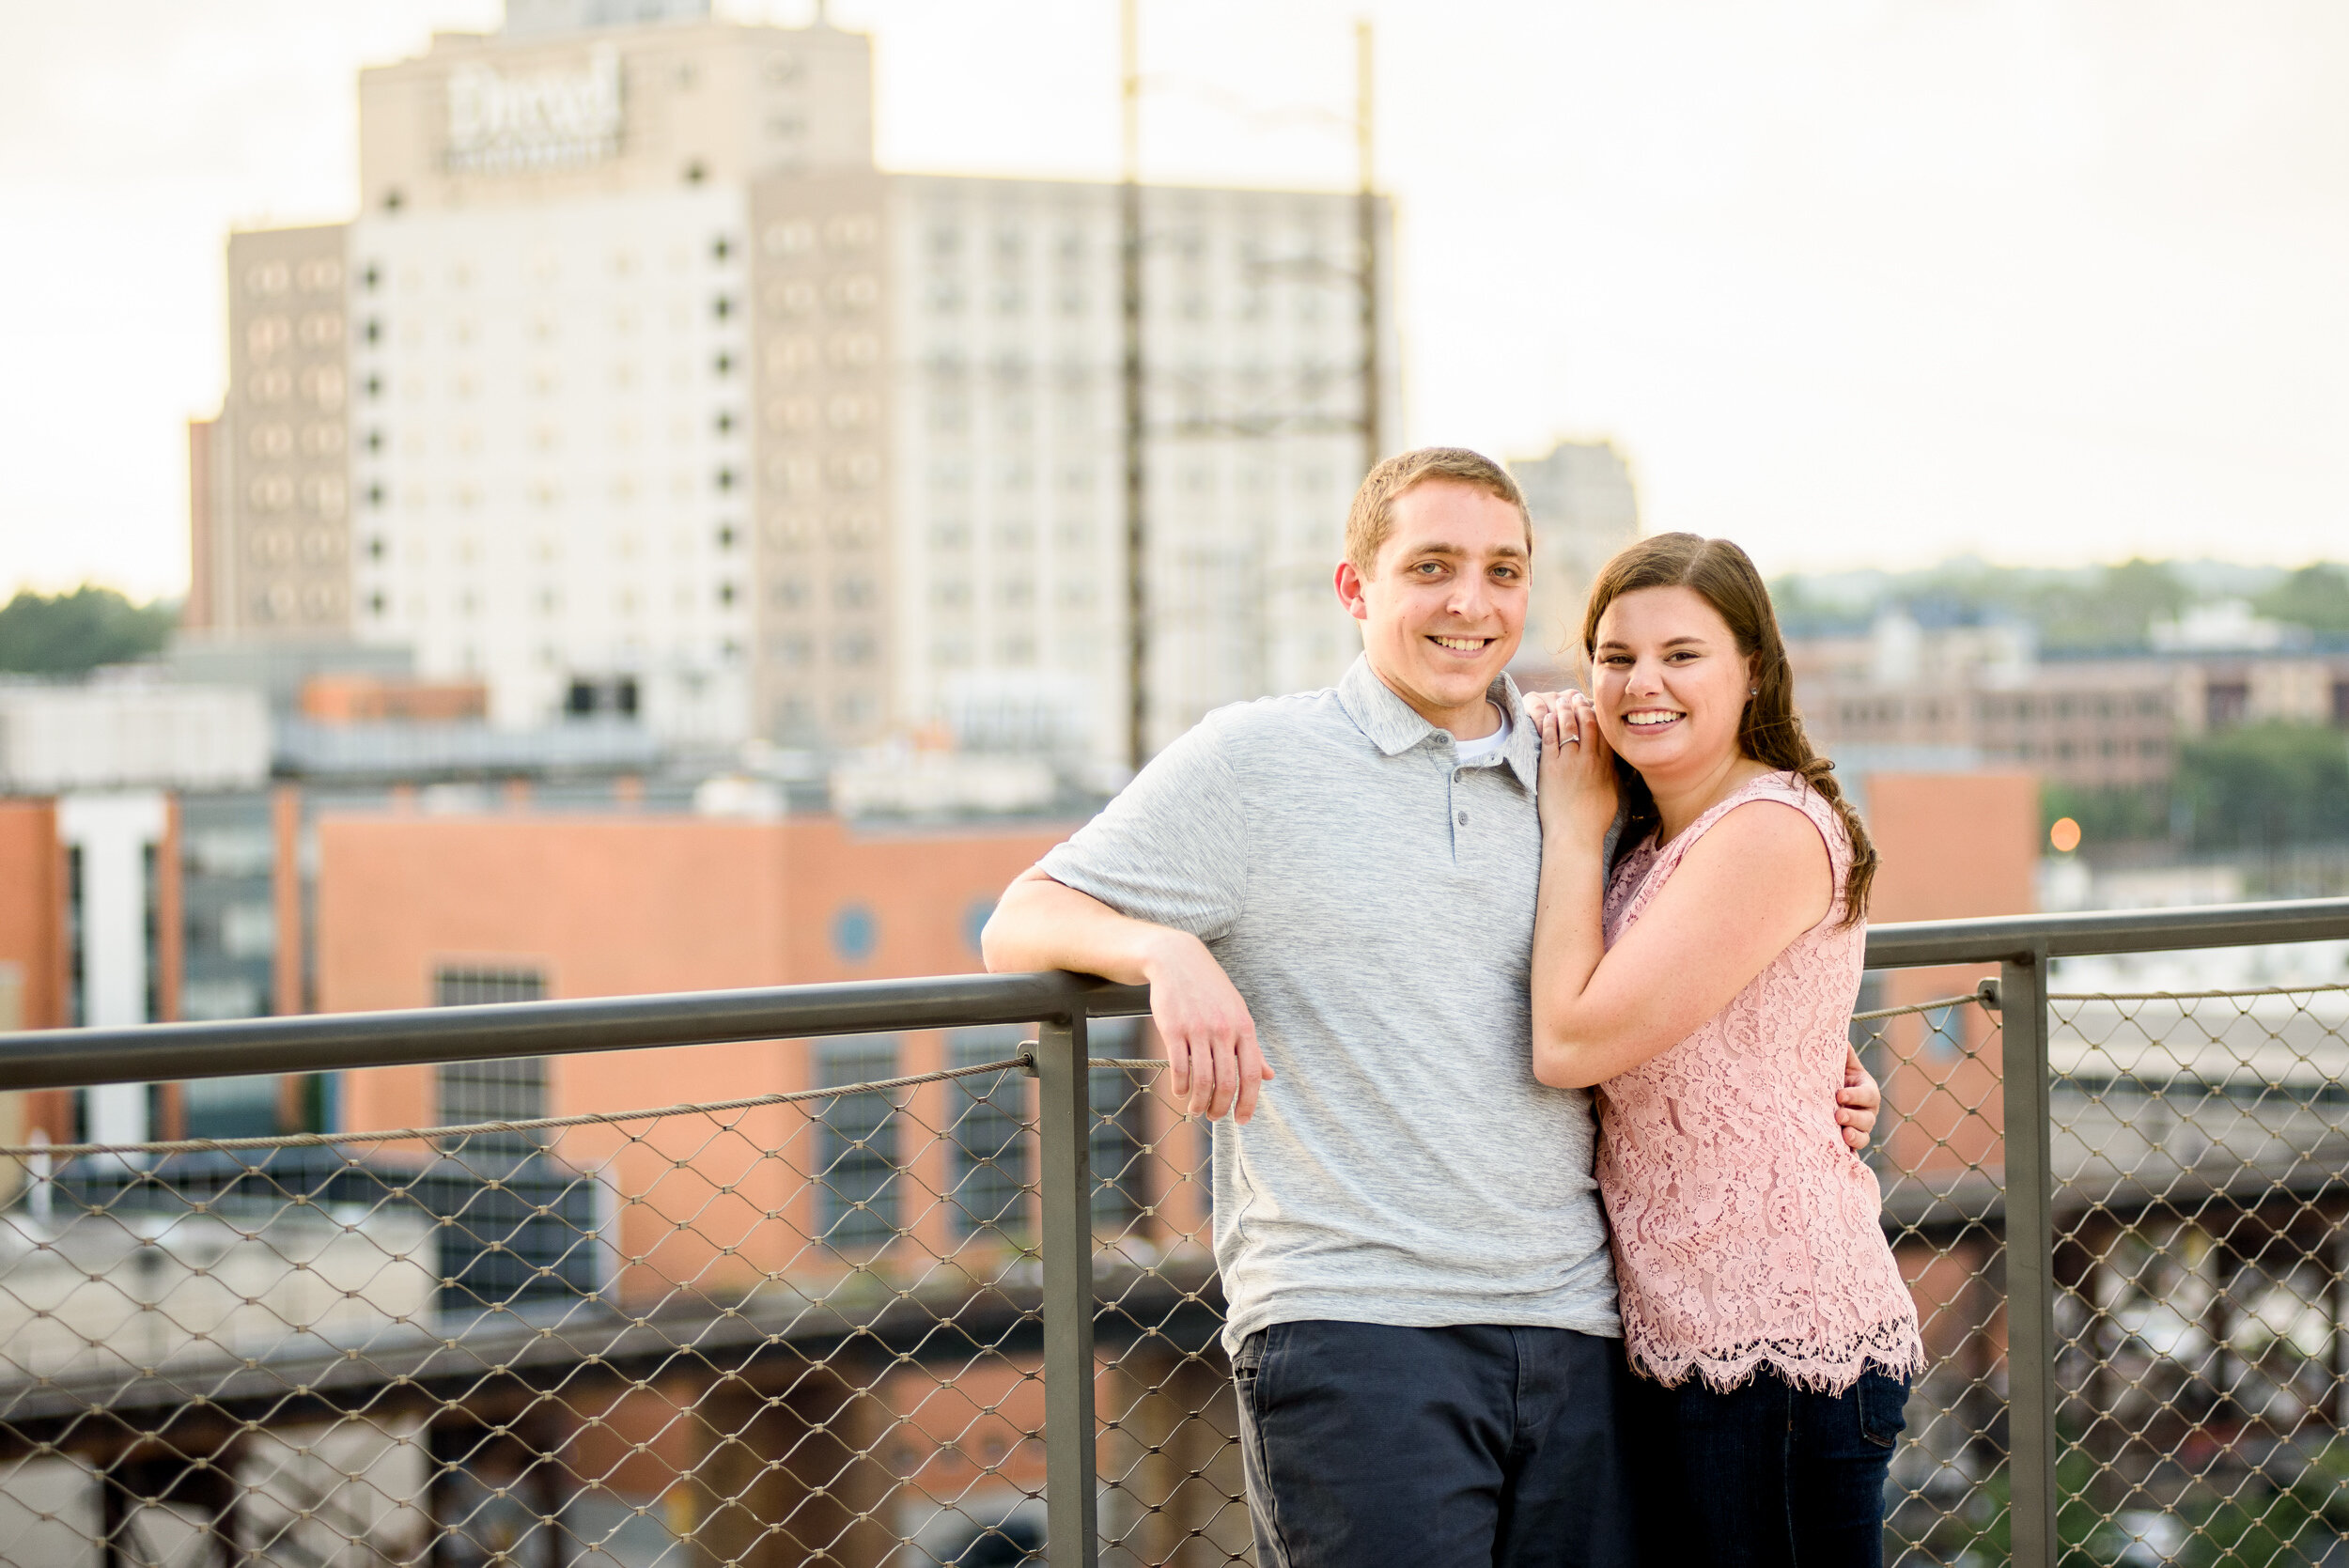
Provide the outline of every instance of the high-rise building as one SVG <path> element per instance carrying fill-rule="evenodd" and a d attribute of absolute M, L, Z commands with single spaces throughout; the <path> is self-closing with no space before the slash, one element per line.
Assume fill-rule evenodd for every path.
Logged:
<path fill-rule="evenodd" d="M 419 675 L 483 679 L 495 722 L 517 726 L 600 712 L 640 715 L 669 740 L 843 748 L 905 730 L 948 730 L 972 748 L 1042 749 L 1109 763 L 1126 753 L 1127 584 L 1122 400 L 1121 235 L 1114 185 L 887 174 L 873 167 L 869 40 L 825 23 L 793 30 L 713 22 L 705 0 L 516 0 L 499 35 L 437 35 L 426 54 L 361 74 L 361 215 L 350 225 L 232 238 L 232 390 L 221 419 L 195 431 L 211 482 L 196 506 L 212 623 L 227 632 L 294 628 L 413 648 Z M 1362 457 L 1356 201 L 1349 194 L 1151 188 L 1145 194 L 1149 656 L 1146 698 L 1156 745 L 1221 702 L 1333 680 L 1356 644 L 1326 582 Z M 333 272 L 334 326 L 301 296 Z"/>
<path fill-rule="evenodd" d="M 229 390 L 219 417 L 191 426 L 193 626 L 244 638 L 317 640 L 343 635 L 350 629 L 349 369 L 344 225 L 234 233 L 228 242 Z"/>
<path fill-rule="evenodd" d="M 969 746 L 1073 750 L 1108 760 L 1125 753 L 1127 577 L 1120 365 L 1123 349 L 1118 189 L 1105 184 L 879 174 L 764 181 L 754 190 L 760 729 L 780 738 L 868 733 L 875 718 L 947 725 Z M 1353 196 L 1335 194 L 1151 189 L 1145 202 L 1150 745 L 1164 744 L 1213 706 L 1333 682 L 1360 644 L 1329 583 L 1361 461 L 1357 370 L 1362 353 L 1346 267 L 1357 222 Z"/>
<path fill-rule="evenodd" d="M 1558 442 L 1543 457 L 1512 460 L 1509 466 L 1524 495 L 1535 537 L 1533 576 L 1525 633 L 1526 660 L 1571 670 L 1579 663 L 1582 614 L 1590 585 L 1608 558 L 1639 536 L 1639 501 L 1626 460 L 1610 442 Z"/>

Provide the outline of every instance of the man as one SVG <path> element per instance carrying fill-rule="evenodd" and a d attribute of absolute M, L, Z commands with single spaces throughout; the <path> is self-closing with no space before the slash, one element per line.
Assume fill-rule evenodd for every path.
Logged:
<path fill-rule="evenodd" d="M 1219 709 L 1159 754 L 1099 816 L 1012 884 L 983 936 L 989 970 L 1068 969 L 1149 986 L 1174 1092 L 1214 1120 L 1214 1222 L 1259 1561 L 1271 1568 L 1405 1562 L 1435 1568 L 1628 1563 L 1632 1557 L 1613 1408 L 1625 1370 L 1604 1221 L 1593 1182 L 1594 1124 L 1587 1092 L 1544 1089 L 1530 1072 L 1529 964 L 1541 848 L 1534 802 L 1539 737 L 1503 669 L 1522 637 L 1531 560 L 1531 526 L 1514 480 L 1477 453 L 1433 447 L 1381 462 L 1355 496 L 1335 588 L 1363 629 L 1364 652 L 1335 689 Z"/>

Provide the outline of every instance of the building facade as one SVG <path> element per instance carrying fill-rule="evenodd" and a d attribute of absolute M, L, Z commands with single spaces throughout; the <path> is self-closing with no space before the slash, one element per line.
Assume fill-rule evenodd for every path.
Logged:
<path fill-rule="evenodd" d="M 1105 764 L 1125 754 L 1127 610 L 1120 224 L 1115 186 L 881 173 L 873 166 L 870 42 L 823 23 L 793 30 L 714 22 L 699 3 L 548 3 L 516 6 L 499 35 L 437 35 L 425 55 L 361 74 L 361 213 L 351 224 L 233 237 L 231 392 L 219 419 L 195 426 L 198 616 L 226 633 L 337 635 L 412 648 L 420 676 L 484 681 L 493 721 L 514 728 L 595 713 L 640 717 L 669 742 L 722 747 L 752 737 L 820 751 L 868 744 L 893 732 L 947 730 L 972 748 L 1042 750 Z M 1326 584 L 1363 451 L 1356 198 L 1341 193 L 1150 189 L 1144 237 L 1150 743 L 1160 744 L 1219 703 L 1331 681 L 1358 645 Z"/>
<path fill-rule="evenodd" d="M 2021 627 L 1972 626 L 1926 629 L 1898 613 L 1882 615 L 1867 634 L 1790 640 L 1798 706 L 1813 741 L 1829 750 L 1891 746 L 1968 749 L 1995 764 L 2023 767 L 2056 784 L 2089 790 L 2132 790 L 2168 782 L 2175 772 L 2179 742 L 2245 723 L 2273 721 L 2349 728 L 2349 653 L 2299 649 L 2185 649 L 2096 656 L 2039 657 Z"/>
<path fill-rule="evenodd" d="M 1637 495 L 1627 461 L 1610 442 L 1559 442 L 1541 457 L 1511 460 L 1509 468 L 1521 488 L 1534 529 L 1534 567 L 1525 631 L 1526 653 L 1571 672 L 1581 664 L 1580 624 L 1590 586 L 1609 558 L 1639 536 L 1640 520 Z"/>
<path fill-rule="evenodd" d="M 350 629 L 350 379 L 344 225 L 233 233 L 228 243 L 229 390 L 218 417 L 191 424 L 191 628 L 252 639 L 316 639 L 344 636 Z"/>

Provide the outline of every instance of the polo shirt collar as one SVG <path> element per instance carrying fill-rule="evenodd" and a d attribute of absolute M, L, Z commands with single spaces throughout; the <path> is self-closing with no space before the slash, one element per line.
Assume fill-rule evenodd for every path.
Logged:
<path fill-rule="evenodd" d="M 1393 756 L 1414 748 L 1437 729 L 1385 684 L 1370 666 L 1366 654 L 1358 656 L 1336 689 L 1341 706 L 1383 755 Z M 1511 735 L 1503 755 L 1521 785 L 1532 793 L 1538 779 L 1539 737 L 1528 717 L 1520 694 L 1505 671 L 1487 689 L 1487 697 L 1510 714 Z"/>

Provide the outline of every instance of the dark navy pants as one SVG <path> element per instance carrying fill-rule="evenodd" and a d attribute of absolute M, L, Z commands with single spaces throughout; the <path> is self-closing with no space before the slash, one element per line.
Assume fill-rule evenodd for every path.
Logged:
<path fill-rule="evenodd" d="M 1629 1380 L 1618 1341 L 1553 1328 L 1476 1326 L 1422 1328 L 1318 1320 L 1277 1325 L 1248 1337 L 1235 1363 L 1247 1483 L 1260 1568 L 1369 1568 L 1389 1563 L 1422 1568 L 1631 1568 L 1632 1525 L 1617 1439 L 1620 1403 Z"/>
<path fill-rule="evenodd" d="M 1881 1568 L 1885 1487 L 1908 1391 L 1906 1382 L 1871 1370 L 1841 1395 L 1803 1391 L 1766 1370 L 1728 1392 L 1715 1392 L 1694 1377 L 1673 1389 L 1635 1377 L 1625 1400 L 1626 1452 L 1631 1455 L 1632 1491 L 1641 1521 L 1641 1560 L 1653 1566 L 1703 1563 L 1709 1568 Z"/>

